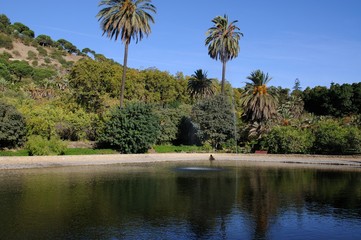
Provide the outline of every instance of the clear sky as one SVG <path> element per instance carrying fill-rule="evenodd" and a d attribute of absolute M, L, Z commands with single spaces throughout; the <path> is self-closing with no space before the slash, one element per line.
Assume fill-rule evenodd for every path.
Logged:
<path fill-rule="evenodd" d="M 211 59 L 204 44 L 207 30 L 213 25 L 211 21 L 215 16 L 227 14 L 231 21 L 238 20 L 237 24 L 244 36 L 240 41 L 239 57 L 227 63 L 226 79 L 235 87 L 244 87 L 247 76 L 254 70 L 260 69 L 272 76 L 271 85 L 292 88 L 297 77 L 300 81 L 302 88 L 319 85 L 328 87 L 331 82 L 342 83 L 360 82 L 361 60 L 361 0 L 211 0 L 185 0 L 181 1 L 161 0 L 152 0 L 157 9 L 151 35 L 137 44 L 130 43 L 128 66 L 141 69 L 153 67 L 172 73 L 181 72 L 190 76 L 197 68 L 208 71 L 208 77 L 221 79 L 221 63 Z M 103 36 L 96 15 L 100 9 L 97 0 L 64 0 L 60 1 L 40 0 L 0 0 L 0 13 L 6 14 L 12 22 L 21 22 L 35 31 L 35 35 L 46 34 L 56 40 L 63 38 L 71 42 L 81 50 L 87 47 L 122 64 L 123 60 L 124 47 L 121 42 L 115 42 Z"/>

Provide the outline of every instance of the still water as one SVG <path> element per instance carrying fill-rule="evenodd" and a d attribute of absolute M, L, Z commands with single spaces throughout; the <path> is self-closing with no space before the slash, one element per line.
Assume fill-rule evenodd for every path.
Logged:
<path fill-rule="evenodd" d="M 211 166 L 216 168 L 208 170 L 209 164 L 198 162 L 190 165 L 162 163 L 163 164 L 131 165 L 127 166 L 119 165 L 96 167 L 76 167 L 30 170 L 0 170 L 0 239 L 178 239 L 352 239 L 361 239 L 361 170 L 312 169 L 299 167 L 293 168 L 231 164 Z"/>

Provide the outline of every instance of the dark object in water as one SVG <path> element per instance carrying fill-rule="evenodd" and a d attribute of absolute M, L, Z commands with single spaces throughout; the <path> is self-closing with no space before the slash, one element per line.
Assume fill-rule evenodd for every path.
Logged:
<path fill-rule="evenodd" d="M 209 158 L 210 161 L 214 161 L 215 159 L 212 155 L 212 153 Z"/>

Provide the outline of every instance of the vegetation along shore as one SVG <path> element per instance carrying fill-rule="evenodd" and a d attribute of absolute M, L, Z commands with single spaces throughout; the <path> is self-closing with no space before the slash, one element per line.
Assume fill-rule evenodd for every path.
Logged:
<path fill-rule="evenodd" d="M 300 79 L 293 79 L 294 87 L 290 89 L 270 85 L 272 81 L 271 74 L 256 69 L 250 73 L 243 88 L 233 88 L 226 80 L 226 65 L 238 56 L 243 35 L 235 20 L 230 19 L 226 14 L 211 19 L 204 43 L 210 57 L 220 62 L 222 69 L 222 79 L 209 77 L 206 70 L 194 65 L 194 74 L 186 77 L 181 71 L 174 75 L 154 68 L 136 69 L 127 67 L 128 45 L 150 34 L 157 8 L 148 1 L 121 1 L 117 3 L 132 2 L 132 6 L 109 6 L 107 1 L 102 1 L 97 17 L 104 35 L 121 43 L 125 48 L 124 62 L 121 64 L 89 48 L 79 49 L 66 39 L 55 40 L 42 33 L 38 35 L 23 23 L 11 21 L 4 13 L 0 15 L 0 155 L 70 155 L 72 151 L 68 146 L 71 142 L 90 143 L 87 150 L 79 150 L 80 154 L 103 154 L 116 153 L 129 154 L 171 152 L 192 152 L 181 156 L 195 157 L 213 154 L 266 152 L 270 154 L 302 154 L 359 155 L 361 151 L 361 82 L 302 88 Z M 139 11 L 145 13 L 135 15 L 142 20 L 122 19 L 118 23 L 128 22 L 140 24 L 129 29 L 127 24 L 115 27 L 112 7 L 126 11 Z M 87 159 L 103 162 L 99 159 L 121 159 L 125 156 L 104 155 Z M 55 165 L 62 159 L 74 159 L 79 157 L 60 157 L 56 158 Z M 141 157 L 147 159 L 161 156 L 149 154 Z M 0 162 L 7 161 L 11 157 L 1 157 Z M 32 163 L 43 158 L 29 158 Z M 12 157 L 21 162 L 23 158 Z"/>

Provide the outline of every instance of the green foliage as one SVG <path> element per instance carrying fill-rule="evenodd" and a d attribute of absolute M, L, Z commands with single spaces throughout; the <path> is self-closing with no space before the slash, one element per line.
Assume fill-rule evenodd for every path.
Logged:
<path fill-rule="evenodd" d="M 34 33 L 29 27 L 19 22 L 15 22 L 11 27 L 20 35 L 18 36 L 25 36 L 30 38 L 34 38 L 35 34 Z"/>
<path fill-rule="evenodd" d="M 69 148 L 64 151 L 64 155 L 93 155 L 110 154 L 118 154 L 118 152 L 114 150 L 110 149 L 98 149 L 80 148 Z M 1 151 L 0 153 L 1 155 Z"/>
<path fill-rule="evenodd" d="M 10 72 L 8 68 L 8 66 L 1 62 L 0 63 L 0 78 L 2 78 L 6 80 L 7 81 L 11 81 L 12 79 Z"/>
<path fill-rule="evenodd" d="M 251 73 L 247 78 L 251 81 L 246 83 L 245 91 L 241 99 L 241 104 L 244 110 L 243 118 L 247 121 L 252 122 L 260 122 L 265 121 L 271 118 L 276 114 L 278 99 L 276 94 L 272 91 L 268 91 L 266 84 L 272 79 L 268 74 L 260 70 L 256 70 Z"/>
<path fill-rule="evenodd" d="M 120 72 L 119 73 L 120 66 L 115 65 L 108 62 L 97 62 L 93 60 L 89 59 L 85 59 L 76 63 L 72 68 L 69 75 L 70 86 L 76 91 L 73 92 L 76 102 L 82 106 L 88 111 L 97 112 L 101 111 L 104 99 L 106 96 L 106 94 L 111 94 L 114 90 L 114 83 L 116 76 L 119 76 Z"/>
<path fill-rule="evenodd" d="M 25 105 L 21 106 L 20 110 L 22 111 L 26 119 L 28 135 L 39 135 L 45 138 L 50 138 L 53 136 L 59 137 L 65 140 L 75 140 L 94 139 L 96 128 L 96 122 L 100 122 L 96 114 L 87 114 L 83 109 L 75 109 L 67 110 L 67 108 L 63 106 L 51 105 L 50 103 L 46 104 L 36 104 L 34 101 Z"/>
<path fill-rule="evenodd" d="M 222 16 L 218 16 L 213 19 L 214 26 L 208 29 L 205 44 L 208 45 L 208 53 L 210 57 L 216 60 L 220 60 L 223 64 L 222 73 L 222 79 L 221 90 L 224 94 L 225 77 L 225 73 L 226 63 L 230 60 L 237 57 L 240 49 L 239 45 L 239 41 L 243 34 L 239 31 L 240 29 L 234 24 L 238 21 L 229 22 L 227 15 Z"/>
<path fill-rule="evenodd" d="M 204 150 L 202 147 L 193 145 L 192 146 L 188 145 L 186 146 L 182 145 L 178 146 L 170 145 L 156 145 L 152 147 L 157 153 L 173 153 L 177 152 L 190 153 L 202 152 Z"/>
<path fill-rule="evenodd" d="M 27 150 L 15 150 L 17 151 L 11 150 L 10 151 L 8 150 L 6 151 L 0 151 L 0 156 L 29 156 L 29 155 Z"/>
<path fill-rule="evenodd" d="M 5 48 L 10 50 L 14 48 L 13 47 L 12 39 L 8 36 L 4 34 L 0 33 L 0 48 Z"/>
<path fill-rule="evenodd" d="M 318 86 L 314 88 L 306 88 L 302 95 L 305 105 L 305 110 L 306 110 L 317 115 L 329 115 L 337 117 L 345 116 L 351 114 L 356 114 L 361 112 L 361 83 L 347 84 L 343 84 L 341 85 L 332 83 L 330 88 Z"/>
<path fill-rule="evenodd" d="M 9 33 L 9 27 L 11 24 L 10 19 L 4 14 L 0 14 L 0 31 L 5 33 Z"/>
<path fill-rule="evenodd" d="M 27 54 L 28 55 L 27 59 L 32 60 L 38 59 L 37 58 L 37 54 L 34 52 L 30 50 L 29 50 Z"/>
<path fill-rule="evenodd" d="M 6 104 L 0 101 L 0 149 L 7 148 L 11 148 L 15 147 L 20 146 L 25 142 L 26 131 L 25 124 L 22 114 L 17 111 L 13 106 Z"/>
<path fill-rule="evenodd" d="M 207 72 L 206 72 L 201 69 L 200 69 L 196 71 L 195 72 L 188 81 L 187 89 L 190 94 L 191 98 L 204 98 L 210 96 L 214 94 L 214 88 L 212 80 L 207 77 Z"/>
<path fill-rule="evenodd" d="M 122 153 L 145 153 L 155 142 L 159 133 L 159 120 L 153 112 L 150 106 L 143 104 L 137 103 L 128 105 L 124 108 L 117 108 L 112 111 L 110 118 L 105 124 L 104 128 L 97 139 L 98 146 L 119 150 Z"/>
<path fill-rule="evenodd" d="M 62 141 L 59 139 L 55 137 L 51 137 L 49 140 L 38 135 L 32 135 L 28 137 L 28 140 L 25 145 L 26 150 L 28 150 L 30 156 L 34 156 L 55 155 L 63 155 L 66 148 L 66 144 Z"/>
<path fill-rule="evenodd" d="M 44 47 L 45 46 L 53 46 L 54 44 L 54 43 L 50 36 L 44 35 L 43 34 L 38 36 L 37 36 L 35 40 L 39 43 L 38 44 Z"/>
<path fill-rule="evenodd" d="M 21 81 L 23 77 L 27 77 L 31 76 L 33 72 L 33 68 L 25 61 L 20 61 L 16 60 L 16 61 L 11 62 L 10 67 L 10 72 L 13 74 L 18 77 L 18 81 Z"/>
<path fill-rule="evenodd" d="M 218 95 L 198 103 L 193 107 L 192 112 L 192 120 L 198 125 L 199 129 L 197 134 L 203 143 L 208 142 L 216 149 L 220 149 L 222 144 L 228 140 L 234 137 L 234 114 L 232 110 L 232 106 L 226 96 L 222 95 Z"/>
<path fill-rule="evenodd" d="M 64 39 L 59 39 L 57 42 L 58 46 L 62 47 L 61 48 L 69 53 L 77 53 L 79 51 L 76 46 L 75 46 L 70 42 Z"/>
<path fill-rule="evenodd" d="M 39 82 L 45 79 L 51 80 L 56 74 L 56 72 L 54 70 L 45 68 L 34 68 L 33 72 L 32 77 L 35 82 Z"/>
<path fill-rule="evenodd" d="M 264 139 L 262 143 L 263 148 L 268 150 L 269 153 L 286 154 L 294 153 L 301 154 L 310 153 L 314 142 L 314 138 L 310 130 L 305 130 L 296 128 L 289 126 L 277 126 L 272 129 Z"/>
<path fill-rule="evenodd" d="M 314 130 L 315 141 L 314 144 L 314 149 L 315 153 L 325 154 L 340 154 L 361 153 L 361 130 L 356 127 L 352 126 L 343 126 L 335 120 L 324 120 L 320 121 L 315 125 Z"/>
<path fill-rule="evenodd" d="M 47 51 L 45 51 L 47 50 L 42 47 L 38 46 L 37 48 L 37 52 L 38 51 L 40 56 L 44 56 L 44 57 L 48 55 Z"/>
<path fill-rule="evenodd" d="M 183 105 L 177 108 L 161 108 L 156 111 L 156 112 L 159 117 L 160 121 L 160 133 L 157 139 L 157 144 L 174 144 L 177 142 L 178 138 L 179 130 L 181 123 L 182 118 L 185 117 L 189 116 L 191 111 L 191 107 L 188 105 Z"/>

